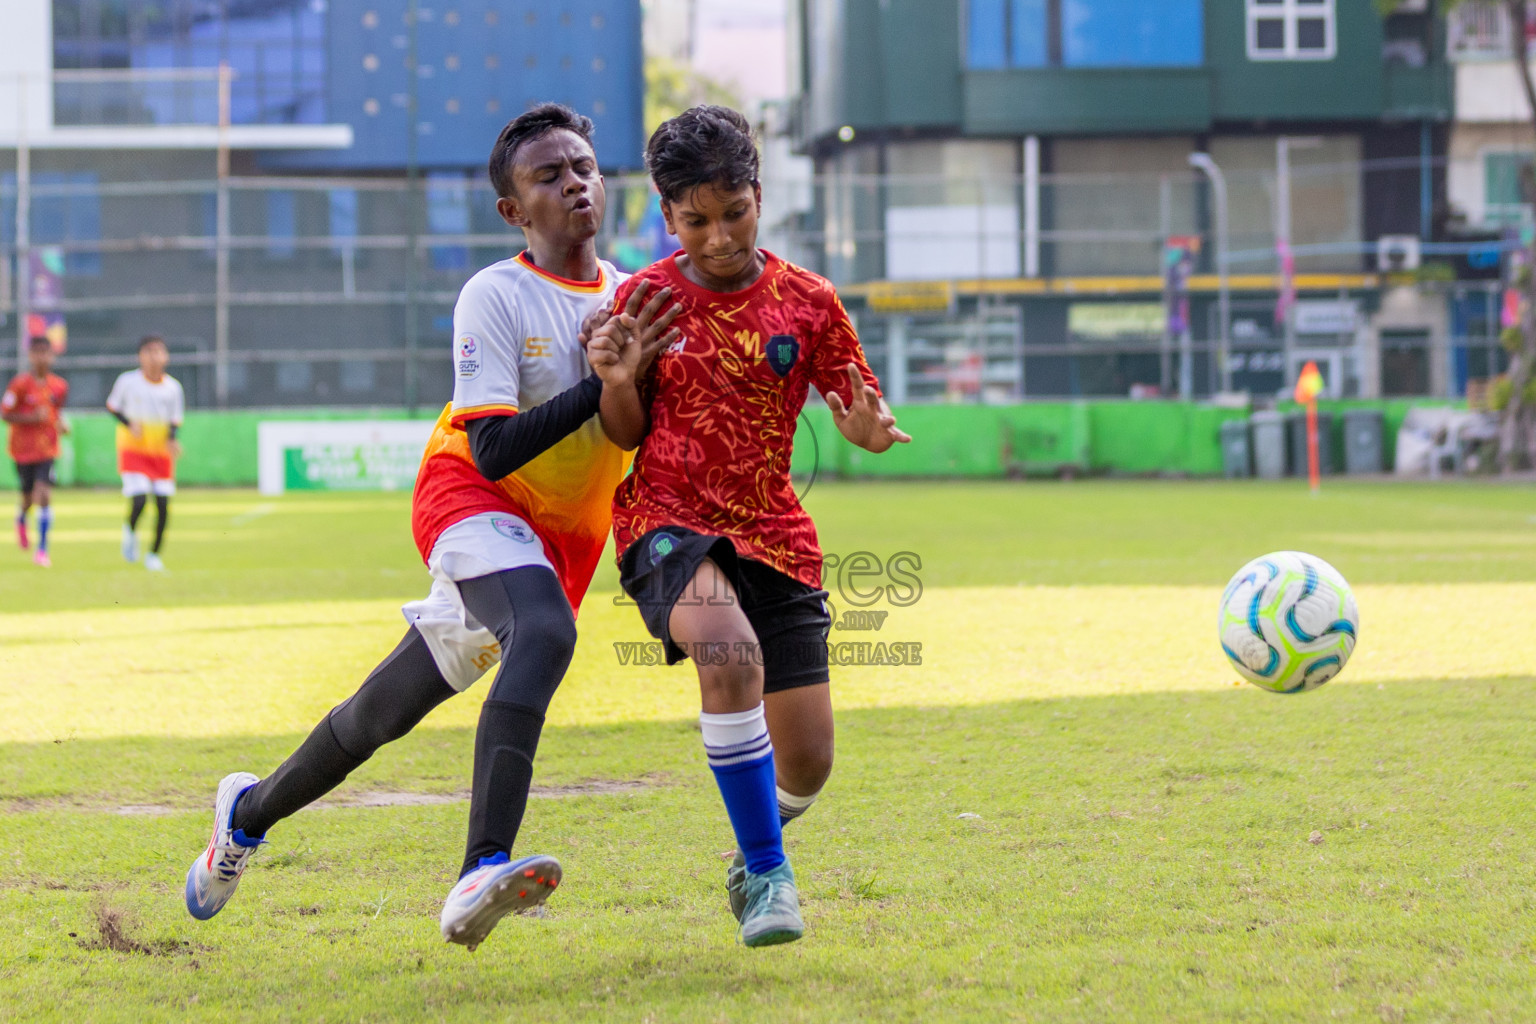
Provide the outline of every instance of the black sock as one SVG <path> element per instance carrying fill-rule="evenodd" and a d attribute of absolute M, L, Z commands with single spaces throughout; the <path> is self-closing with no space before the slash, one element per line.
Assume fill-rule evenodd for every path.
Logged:
<path fill-rule="evenodd" d="M 481 858 L 510 853 L 525 811 L 533 761 L 546 710 L 573 656 L 576 634 L 572 613 L 555 574 L 544 567 L 524 567 L 457 583 L 467 610 L 496 635 L 501 646 L 501 666 L 482 711 L 477 732 L 469 829 L 462 874 L 474 869 Z"/>
<path fill-rule="evenodd" d="M 140 518 L 145 510 L 147 499 L 146 495 L 136 495 L 131 498 L 128 518 L 127 522 L 131 530 L 136 530 Z"/>
<path fill-rule="evenodd" d="M 355 695 L 331 711 L 281 766 L 238 799 L 233 824 L 251 837 L 262 837 L 270 827 L 332 790 L 381 746 L 406 734 L 432 709 L 456 693 L 444 679 L 420 633 L 412 626 L 394 650 L 376 667 Z"/>
<path fill-rule="evenodd" d="M 238 800 L 233 817 L 233 825 L 250 838 L 262 838 L 271 826 L 324 795 L 345 779 L 349 773 L 367 760 L 349 755 L 336 740 L 329 714 L 316 726 L 295 752 L 270 775 L 244 793 Z"/>
<path fill-rule="evenodd" d="M 155 532 L 152 553 L 159 554 L 168 520 L 169 500 L 168 496 L 156 495 L 155 499 L 157 516 L 156 517 Z"/>
<path fill-rule="evenodd" d="M 488 700 L 483 705 L 476 736 L 472 795 L 465 857 L 460 877 L 477 867 L 481 858 L 510 852 L 515 842 L 525 810 L 532 777 L 532 766 L 544 720 L 543 715 L 523 706 L 502 701 Z"/>

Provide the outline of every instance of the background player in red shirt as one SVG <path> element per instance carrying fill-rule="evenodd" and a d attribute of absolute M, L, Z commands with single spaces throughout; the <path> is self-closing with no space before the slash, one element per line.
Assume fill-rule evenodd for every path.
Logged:
<path fill-rule="evenodd" d="M 792 941 L 803 933 L 793 875 L 782 849 L 781 826 L 811 806 L 831 770 L 833 738 L 826 639 L 831 623 L 821 586 L 822 558 L 814 525 L 800 504 L 788 472 L 795 425 L 811 385 L 825 396 L 841 434 L 873 453 L 908 440 L 882 400 L 851 323 L 830 282 L 755 246 L 760 204 L 757 151 L 746 118 L 727 108 L 701 105 L 661 125 L 648 143 L 646 158 L 667 225 L 684 250 L 637 274 L 616 296 L 619 303 L 642 281 L 672 287 L 683 337 L 661 353 L 637 387 L 613 342 L 595 339 L 588 356 L 604 380 L 601 408 L 604 429 L 619 447 L 639 447 L 633 472 L 616 490 L 613 512 L 623 587 L 638 603 L 648 628 L 665 645 L 670 664 L 692 654 L 701 680 L 703 741 L 738 841 L 738 855 L 727 882 L 743 943 L 753 946 Z"/>
<path fill-rule="evenodd" d="M 59 434 L 69 432 L 61 413 L 69 392 L 67 383 L 51 371 L 56 356 L 51 343 L 46 337 L 33 337 L 29 345 L 30 372 L 14 376 L 0 400 L 0 416 L 11 426 L 9 450 L 15 462 L 20 484 L 20 506 L 16 522 L 19 545 L 25 551 L 29 546 L 27 515 L 33 504 L 38 505 L 38 543 L 33 562 L 42 567 L 49 567 L 48 536 L 52 521 L 51 502 L 54 462 L 59 454 Z"/>

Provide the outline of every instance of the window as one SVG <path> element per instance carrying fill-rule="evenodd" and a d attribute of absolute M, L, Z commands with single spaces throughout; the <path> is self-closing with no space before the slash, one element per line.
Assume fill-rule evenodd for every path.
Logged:
<path fill-rule="evenodd" d="M 275 365 L 275 382 L 277 393 L 288 396 L 309 393 L 312 387 L 313 371 L 311 363 L 302 361 L 282 361 Z"/>
<path fill-rule="evenodd" d="M 465 235 L 470 233 L 469 183 L 464 176 L 448 173 L 432 173 L 427 176 L 426 195 L 427 230 L 430 235 Z M 461 244 L 429 245 L 430 262 L 432 269 L 440 271 L 462 271 L 469 267 L 469 249 Z"/>
<path fill-rule="evenodd" d="M 1520 179 L 1522 166 L 1531 165 L 1533 158 L 1528 152 L 1484 153 L 1484 187 L 1486 220 L 1493 223 L 1519 223 L 1523 218 L 1525 206 L 1521 193 Z"/>
<path fill-rule="evenodd" d="M 1203 10 L 1200 3 L 1183 0 L 1061 0 L 1062 64 L 1071 67 L 1093 67 L 1200 66 L 1203 61 Z"/>
<path fill-rule="evenodd" d="M 1330 60 L 1336 55 L 1336 0 L 1247 0 L 1247 52 L 1250 60 Z"/>
<path fill-rule="evenodd" d="M 333 252 L 340 254 L 355 247 L 355 240 L 358 234 L 359 196 L 355 188 L 335 188 L 328 191 L 329 226 Z"/>
<path fill-rule="evenodd" d="M 966 65 L 973 70 L 1054 66 L 1103 67 L 1200 66 L 1204 51 L 1203 8 L 1201 0 L 970 0 L 965 13 Z"/>
<path fill-rule="evenodd" d="M 267 232 L 266 252 L 268 257 L 275 260 L 291 259 L 296 253 L 295 239 L 297 232 L 295 194 L 288 191 L 269 191 L 266 198 Z"/>
<path fill-rule="evenodd" d="M 209 68 L 227 61 L 237 73 L 231 88 L 231 113 L 234 123 L 319 123 L 325 119 L 327 10 L 326 0 L 221 0 L 52 0 L 54 66 L 59 69 L 157 69 L 187 67 Z M 216 92 L 211 83 L 163 82 L 60 83 L 55 86 L 55 117 L 58 124 L 209 123 L 217 117 Z"/>
<path fill-rule="evenodd" d="M 339 365 L 339 380 L 341 391 L 352 395 L 373 393 L 376 388 L 375 362 L 367 360 L 342 360 Z"/>
<path fill-rule="evenodd" d="M 97 174 L 90 172 L 37 172 L 31 178 L 32 197 L 30 227 L 30 243 L 35 246 L 65 243 L 95 243 L 101 240 L 101 206 Z M 17 182 L 15 173 L 6 173 L 0 180 L 0 244 L 14 245 Z M 87 248 L 67 252 L 64 257 L 64 273 L 68 276 L 96 276 L 102 274 L 102 256 L 100 251 Z"/>

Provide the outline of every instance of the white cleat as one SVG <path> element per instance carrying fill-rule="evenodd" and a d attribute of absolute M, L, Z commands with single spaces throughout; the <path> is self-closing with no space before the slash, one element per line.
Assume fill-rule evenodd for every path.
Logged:
<path fill-rule="evenodd" d="M 463 945 L 473 952 L 505 914 L 533 909 L 541 905 L 560 883 L 562 875 L 560 864 L 552 857 L 535 855 L 509 863 L 506 854 L 499 854 L 494 858 L 483 858 L 479 867 L 462 877 L 449 893 L 440 917 L 441 931 L 447 941 Z"/>
<path fill-rule="evenodd" d="M 144 554 L 144 566 L 148 571 L 155 572 L 162 572 L 166 571 L 164 563 L 156 553 L 151 552 Z"/>
<path fill-rule="evenodd" d="M 188 871 L 185 888 L 185 898 L 188 911 L 195 919 L 206 920 L 217 914 L 234 893 L 251 855 L 263 840 L 250 838 L 231 827 L 237 797 L 260 780 L 249 772 L 235 772 L 222 779 L 217 790 L 214 827 L 208 847 Z"/>
<path fill-rule="evenodd" d="M 124 559 L 130 563 L 138 562 L 139 552 L 138 538 L 132 528 L 124 523 L 121 547 L 121 552 Z"/>

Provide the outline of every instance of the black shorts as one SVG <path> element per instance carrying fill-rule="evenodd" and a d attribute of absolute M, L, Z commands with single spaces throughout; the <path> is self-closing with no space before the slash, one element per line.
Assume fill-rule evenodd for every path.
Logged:
<path fill-rule="evenodd" d="M 50 485 L 54 485 L 54 459 L 47 459 L 42 461 L 27 463 L 15 462 L 20 489 L 23 494 L 30 494 L 38 482 Z"/>
<path fill-rule="evenodd" d="M 766 693 L 829 682 L 827 638 L 832 624 L 825 600 L 827 592 L 802 583 L 761 562 L 738 557 L 729 538 L 708 536 L 679 527 L 663 527 L 643 535 L 628 548 L 620 564 L 622 589 L 637 602 L 649 633 L 663 643 L 667 664 L 672 665 L 690 656 L 671 639 L 668 626 L 671 612 L 703 561 L 711 558 L 733 584 L 747 618 L 758 638 Z M 721 650 L 715 656 L 740 657 L 751 653 Z"/>

